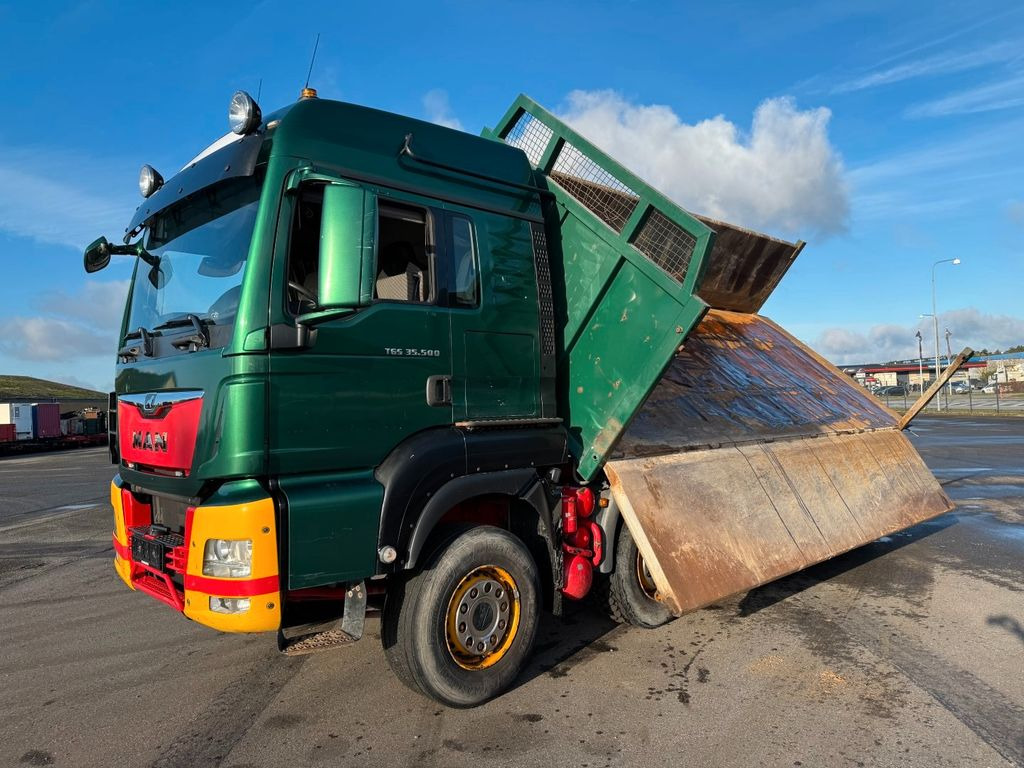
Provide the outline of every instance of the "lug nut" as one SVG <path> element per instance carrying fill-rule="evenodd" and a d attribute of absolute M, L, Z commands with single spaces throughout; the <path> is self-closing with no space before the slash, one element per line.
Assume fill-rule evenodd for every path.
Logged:
<path fill-rule="evenodd" d="M 471 589 L 469 594 L 470 598 L 475 598 L 479 595 L 477 588 L 476 589 L 475 587 Z"/>
<path fill-rule="evenodd" d="M 461 622 L 458 628 L 460 633 L 461 632 L 465 632 L 466 628 L 466 626 L 465 622 Z"/>

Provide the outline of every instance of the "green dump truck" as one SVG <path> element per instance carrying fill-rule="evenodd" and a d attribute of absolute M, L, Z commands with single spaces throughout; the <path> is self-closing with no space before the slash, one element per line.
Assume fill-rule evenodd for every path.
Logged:
<path fill-rule="evenodd" d="M 385 656 L 403 683 L 450 706 L 474 706 L 507 688 L 530 655 L 540 613 L 598 589 L 614 618 L 646 627 L 810 565 L 950 509 L 949 501 L 897 426 L 896 416 L 758 311 L 803 246 L 686 213 L 528 98 L 520 96 L 495 128 L 479 138 L 399 115 L 317 98 L 314 92 L 266 117 L 247 93 L 231 100 L 231 132 L 166 181 L 148 165 L 139 177 L 143 200 L 119 245 L 100 238 L 85 251 L 86 271 L 102 269 L 115 254 L 135 257 L 110 405 L 114 566 L 123 582 L 207 626 L 227 632 L 276 632 L 283 653 L 310 653 L 359 640 L 367 611 L 380 610 Z"/>

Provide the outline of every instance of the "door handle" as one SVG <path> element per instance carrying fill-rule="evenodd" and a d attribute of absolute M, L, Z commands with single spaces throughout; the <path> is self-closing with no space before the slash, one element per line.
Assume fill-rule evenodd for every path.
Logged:
<path fill-rule="evenodd" d="M 451 405 L 452 401 L 451 388 L 451 377 L 443 375 L 434 375 L 428 377 L 426 381 L 426 403 L 432 407 L 438 407 Z"/>

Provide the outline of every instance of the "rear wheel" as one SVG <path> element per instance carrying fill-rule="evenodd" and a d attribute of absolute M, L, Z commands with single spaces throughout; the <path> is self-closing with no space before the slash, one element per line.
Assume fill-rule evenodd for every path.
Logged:
<path fill-rule="evenodd" d="M 627 526 L 623 525 L 619 533 L 616 548 L 614 568 L 607 582 L 607 606 L 609 614 L 617 621 L 645 628 L 653 628 L 663 625 L 673 617 L 668 609 L 659 599 L 658 591 L 650 572 Z"/>
<path fill-rule="evenodd" d="M 409 687 L 450 706 L 465 707 L 480 704 L 505 690 L 514 680 L 529 655 L 537 629 L 539 609 L 539 577 L 535 561 L 520 540 L 505 530 L 483 525 L 442 539 L 420 572 L 389 590 L 382 619 L 382 639 L 388 661 L 398 677 Z"/>

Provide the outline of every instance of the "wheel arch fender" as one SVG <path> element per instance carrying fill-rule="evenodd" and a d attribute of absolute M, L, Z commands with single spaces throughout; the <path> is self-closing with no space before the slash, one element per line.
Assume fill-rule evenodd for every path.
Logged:
<path fill-rule="evenodd" d="M 502 496 L 528 504 L 538 515 L 546 530 L 550 534 L 550 509 L 541 479 L 535 470 L 523 468 L 461 476 L 450 480 L 437 491 L 422 509 L 409 536 L 407 549 L 402 567 L 406 569 L 414 569 L 419 562 L 428 539 L 445 514 L 460 503 L 484 496 Z"/>

